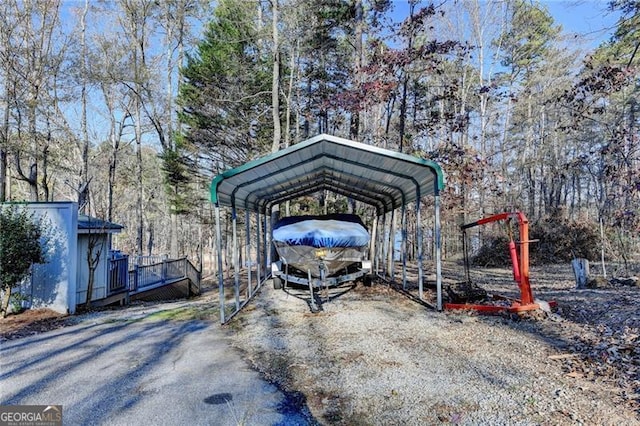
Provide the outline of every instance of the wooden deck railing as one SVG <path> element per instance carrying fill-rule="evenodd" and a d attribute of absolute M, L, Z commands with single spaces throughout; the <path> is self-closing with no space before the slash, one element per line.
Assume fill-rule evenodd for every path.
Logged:
<path fill-rule="evenodd" d="M 128 256 L 124 256 L 110 260 L 109 267 L 108 287 L 107 296 L 109 296 L 126 291 L 128 287 L 127 271 L 128 267 Z"/>
<path fill-rule="evenodd" d="M 109 295 L 126 290 L 133 294 L 166 284 L 172 283 L 184 279 L 189 279 L 191 285 L 195 293 L 199 293 L 200 289 L 200 281 L 201 275 L 197 268 L 186 258 L 172 260 L 166 259 L 152 264 L 142 265 L 134 265 L 133 268 L 126 272 L 128 261 L 127 257 L 116 259 L 110 259 L 110 265 L 109 288 Z"/>

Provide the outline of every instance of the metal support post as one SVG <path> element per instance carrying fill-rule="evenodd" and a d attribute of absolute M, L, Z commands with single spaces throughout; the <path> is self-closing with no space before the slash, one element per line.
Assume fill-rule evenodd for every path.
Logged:
<path fill-rule="evenodd" d="M 386 279 L 388 276 L 388 266 L 387 262 L 388 256 L 388 250 L 389 240 L 388 235 L 389 229 L 387 225 L 388 221 L 388 213 L 385 213 L 384 217 L 382 238 L 383 240 L 383 251 L 381 260 L 382 270 L 382 274 Z"/>
<path fill-rule="evenodd" d="M 237 238 L 237 213 L 234 205 L 232 208 L 232 236 L 233 240 L 232 245 L 233 254 L 234 276 L 234 293 L 236 306 L 236 310 L 240 310 L 239 279 L 239 250 Z"/>
<path fill-rule="evenodd" d="M 403 289 L 406 290 L 407 284 L 407 252 L 406 248 L 407 240 L 407 232 L 406 207 L 404 202 L 401 209 L 401 233 L 402 237 L 401 246 L 402 270 L 402 275 Z"/>
<path fill-rule="evenodd" d="M 418 273 L 418 277 L 419 299 L 424 301 L 423 292 L 423 283 L 424 279 L 423 264 L 423 237 L 421 216 L 420 212 L 421 208 L 421 200 L 419 190 L 416 199 L 416 227 L 417 253 Z"/>
<path fill-rule="evenodd" d="M 266 279 L 269 274 L 270 268 L 271 267 L 270 262 L 270 249 L 268 236 L 269 232 L 269 228 L 268 224 L 270 220 L 270 216 L 265 213 L 264 216 L 263 243 L 264 241 L 263 255 L 263 259 L 265 259 L 264 279 Z"/>
<path fill-rule="evenodd" d="M 222 266 L 222 242 L 220 222 L 220 209 L 218 204 L 215 205 L 216 240 L 216 246 L 218 258 L 217 261 L 217 270 L 219 286 L 220 319 L 222 324 L 226 323 L 225 322 L 225 311 L 224 288 L 224 280 Z"/>
<path fill-rule="evenodd" d="M 442 276 L 441 253 L 441 234 L 440 211 L 440 197 L 437 191 L 434 198 L 435 210 L 435 236 L 436 254 L 436 277 L 437 299 L 437 310 L 441 312 L 443 308 L 442 293 Z"/>
<path fill-rule="evenodd" d="M 257 211 L 256 213 L 257 230 L 256 243 L 256 259 L 257 277 L 256 275 L 257 283 L 256 288 L 259 287 L 261 279 L 261 245 L 262 223 L 260 215 Z"/>
<path fill-rule="evenodd" d="M 316 305 L 314 296 L 312 278 L 310 268 L 308 271 L 308 282 L 310 294 L 310 305 L 311 309 L 314 313 L 318 311 L 317 305 Z"/>
<path fill-rule="evenodd" d="M 374 252 L 375 257 L 373 260 L 375 264 L 374 265 L 375 274 L 379 276 L 380 270 L 380 257 L 383 247 L 382 240 L 380 236 L 384 234 L 384 228 L 380 225 L 381 219 L 381 215 L 377 215 L 376 220 L 377 233 L 376 237 L 377 241 L 375 253 Z M 384 212 L 382 216 L 383 218 Z"/>
<path fill-rule="evenodd" d="M 389 246 L 388 259 L 387 257 L 389 276 L 392 283 L 395 279 L 394 257 L 395 253 L 395 220 L 396 222 L 395 210 L 391 210 L 391 214 L 389 230 Z"/>
<path fill-rule="evenodd" d="M 377 228 L 378 220 L 377 211 L 375 216 L 372 222 L 371 242 L 370 247 L 369 259 L 371 260 L 372 264 L 373 265 L 374 265 L 376 261 L 377 237 Z M 373 271 L 369 272 L 373 273 Z"/>
<path fill-rule="evenodd" d="M 248 284 L 247 291 L 248 293 L 247 298 L 249 298 L 253 295 L 252 284 L 252 276 L 251 272 L 252 268 L 251 263 L 251 252 L 250 245 L 251 247 L 250 230 L 250 215 L 248 210 L 245 210 L 245 260 L 247 263 L 247 280 Z"/>
<path fill-rule="evenodd" d="M 265 223 L 264 227 L 265 231 L 265 257 L 266 261 L 265 266 L 265 275 L 268 275 L 271 267 L 272 259 L 272 248 L 269 236 L 271 235 L 269 231 L 271 227 L 271 223 L 273 219 L 273 206 L 270 205 L 267 211 L 269 213 L 265 217 Z"/>

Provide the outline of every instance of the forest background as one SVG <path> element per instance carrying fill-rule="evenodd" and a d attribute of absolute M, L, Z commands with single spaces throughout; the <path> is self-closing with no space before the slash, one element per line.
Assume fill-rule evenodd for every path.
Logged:
<path fill-rule="evenodd" d="M 543 3 L 529 0 L 452 0 L 435 2 L 372 0 L 163 0 L 62 1 L 58 0 L 0 1 L 0 201 L 77 201 L 81 212 L 126 226 L 115 242 L 116 248 L 135 255 L 166 254 L 174 258 L 185 255 L 202 262 L 202 251 L 211 253 L 215 236 L 208 184 L 217 173 L 324 132 L 436 161 L 446 173 L 446 187 L 442 199 L 444 257 L 460 252 L 459 224 L 498 212 L 520 209 L 549 240 L 569 235 L 569 242 L 549 251 L 551 261 L 566 256 L 594 257 L 604 241 L 608 258 L 625 260 L 640 252 L 640 144 L 638 138 L 640 38 L 640 5 L 630 0 L 602 1 L 601 9 L 618 17 L 611 37 L 594 47 L 578 34 L 564 32 Z M 331 194 L 317 194 L 286 206 L 287 213 L 352 209 L 372 220 L 367 207 Z M 427 199 L 423 221 L 429 226 L 431 208 Z M 587 233 L 587 253 L 575 242 Z"/>

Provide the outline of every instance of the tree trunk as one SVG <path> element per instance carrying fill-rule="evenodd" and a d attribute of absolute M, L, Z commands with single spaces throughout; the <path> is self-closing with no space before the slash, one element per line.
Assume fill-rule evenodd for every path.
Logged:
<path fill-rule="evenodd" d="M 582 289 L 586 288 L 589 280 L 589 263 L 587 259 L 581 258 L 576 258 L 572 260 L 572 266 L 574 273 L 576 281 L 576 289 Z"/>
<path fill-rule="evenodd" d="M 0 148 L 0 204 L 7 201 L 6 193 L 7 181 L 7 154 L 5 150 Z"/>
<path fill-rule="evenodd" d="M 2 315 L 5 319 L 8 313 L 8 307 L 12 291 L 12 287 L 8 286 L 7 287 L 3 289 L 4 295 L 0 308 L 2 311 Z"/>
<path fill-rule="evenodd" d="M 110 158 L 109 163 L 108 176 L 107 199 L 107 220 L 112 222 L 113 218 L 113 195 L 115 183 L 115 176 L 117 160 L 118 141 L 114 133 L 112 133 L 112 149 Z M 115 126 L 113 126 L 115 118 L 113 116 L 111 117 L 112 123 L 112 131 L 115 131 Z"/>
<path fill-rule="evenodd" d="M 279 92 L 280 70 L 279 40 L 278 25 L 278 0 L 271 0 L 272 8 L 272 56 L 273 60 L 272 75 L 272 113 L 273 127 L 274 131 L 271 151 L 276 152 L 280 149 L 281 131 Z"/>
<path fill-rule="evenodd" d="M 0 140 L 0 202 L 4 202 L 7 201 L 7 151 L 6 147 L 8 146 L 10 129 L 9 124 L 9 118 L 10 112 L 9 103 L 10 105 L 9 98 L 10 94 L 8 77 L 9 73 L 8 70 L 5 75 L 5 104 L 3 122 L 2 131 L 0 135 L 1 139 Z"/>
<path fill-rule="evenodd" d="M 99 240 L 99 237 L 95 234 L 90 234 L 88 243 L 86 257 L 89 273 L 87 287 L 87 297 L 85 302 L 85 306 L 87 309 L 91 307 L 91 302 L 94 284 L 95 282 L 95 272 L 101 256 L 102 250 L 102 244 Z"/>
<path fill-rule="evenodd" d="M 153 254 L 153 249 L 155 241 L 154 240 L 154 229 L 152 221 L 148 226 L 148 230 L 147 251 L 147 255 L 150 256 Z"/>
<path fill-rule="evenodd" d="M 137 196 L 136 207 L 137 234 L 136 239 L 136 254 L 139 256 L 143 255 L 143 234 L 144 230 L 143 215 L 143 190 L 144 192 L 142 169 L 142 130 L 140 105 L 140 101 L 137 97 L 135 110 L 136 118 L 135 130 L 136 148 L 136 192 Z"/>
<path fill-rule="evenodd" d="M 279 30 L 278 29 L 278 0 L 271 0 L 272 10 L 272 55 L 273 59 L 272 76 L 272 109 L 273 131 L 273 138 L 271 151 L 276 152 L 280 149 L 281 133 L 280 110 L 279 92 L 280 80 Z M 280 209 L 278 203 L 272 207 L 271 218 L 271 229 L 280 218 Z M 271 258 L 274 262 L 277 257 L 277 252 L 272 244 L 271 251 Z"/>
<path fill-rule="evenodd" d="M 409 81 L 410 80 L 408 67 L 410 67 L 410 64 L 406 64 L 402 70 L 402 75 L 401 93 L 399 117 L 399 152 L 403 152 L 404 146 L 406 122 L 407 96 Z M 414 30 L 411 30 L 408 40 L 406 50 L 409 56 L 413 54 Z M 409 18 L 413 23 L 414 11 L 416 3 L 410 2 Z"/>
<path fill-rule="evenodd" d="M 178 4 L 175 11 L 176 17 L 172 12 L 171 7 L 171 3 L 167 2 L 164 5 L 166 8 L 164 15 L 166 32 L 166 52 L 167 58 L 166 81 L 166 107 L 166 140 L 167 146 L 162 149 L 176 149 L 173 139 L 173 116 L 172 111 L 174 110 L 173 101 L 173 75 L 174 71 L 173 50 L 172 44 L 176 36 L 178 51 L 180 52 L 182 44 L 182 35 L 184 19 L 184 3 Z M 176 210 L 170 206 L 169 217 L 170 215 L 170 228 L 169 233 L 170 245 L 170 254 L 173 259 L 178 258 L 178 219 Z M 175 26 L 171 22 L 176 21 L 178 35 L 174 35 Z M 180 54 L 178 57 L 178 64 L 180 64 Z"/>
<path fill-rule="evenodd" d="M 172 210 L 170 214 L 170 253 L 172 258 L 175 259 L 179 257 L 178 240 L 178 216 L 175 211 Z"/>
<path fill-rule="evenodd" d="M 89 1 L 85 0 L 85 4 L 81 18 L 81 35 L 82 67 L 81 104 L 82 154 L 82 165 L 79 188 L 78 189 L 78 202 L 79 212 L 89 214 L 88 206 L 89 158 L 89 139 L 87 123 L 87 80 L 86 82 L 87 70 L 86 61 L 87 61 L 86 32 L 86 20 L 89 7 Z"/>
<path fill-rule="evenodd" d="M 89 266 L 89 271 L 87 287 L 87 293 L 86 300 L 84 305 L 87 309 L 91 307 L 92 296 L 95 279 L 95 271 L 96 267 L 94 266 Z"/>
<path fill-rule="evenodd" d="M 356 89 L 359 97 L 362 84 L 362 72 L 363 42 L 364 24 L 362 0 L 355 0 L 355 32 L 354 36 L 355 58 L 355 79 Z M 360 132 L 360 105 L 354 105 L 350 119 L 351 119 L 349 131 L 350 139 L 357 140 Z"/>

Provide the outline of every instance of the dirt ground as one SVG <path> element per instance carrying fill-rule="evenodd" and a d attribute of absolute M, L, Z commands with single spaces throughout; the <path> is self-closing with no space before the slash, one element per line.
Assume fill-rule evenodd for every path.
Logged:
<path fill-rule="evenodd" d="M 58 313 L 49 309 L 34 309 L 32 310 L 26 310 L 17 314 L 10 314 L 5 318 L 0 318 L 0 341 L 9 339 L 13 339 L 35 334 L 52 329 L 64 326 L 66 315 Z"/>
<path fill-rule="evenodd" d="M 241 349 L 253 367 L 309 409 L 309 424 L 473 424 L 640 425 L 640 286 L 622 286 L 577 290 L 569 264 L 532 267 L 531 282 L 535 298 L 557 303 L 551 313 L 508 314 L 488 316 L 466 311 L 439 312 L 416 302 L 415 270 L 409 268 L 407 290 L 378 280 L 371 286 L 349 285 L 316 295 L 322 306 L 318 314 L 310 313 L 308 292 L 303 289 L 274 290 L 268 283 L 240 314 L 225 326 L 233 345 Z M 14 339 L 81 321 L 82 315 L 68 318 L 47 310 L 32 310 L 0 320 L 0 340 Z M 508 269 L 472 268 L 470 279 L 490 293 L 518 297 L 518 290 Z M 208 291 L 192 302 L 210 314 L 210 320 L 217 321 L 217 291 Z M 463 280 L 463 266 L 448 261 L 443 272 L 445 286 Z M 425 297 L 435 303 L 435 294 L 426 287 Z M 401 269 L 396 269 L 396 281 L 401 281 Z"/>

